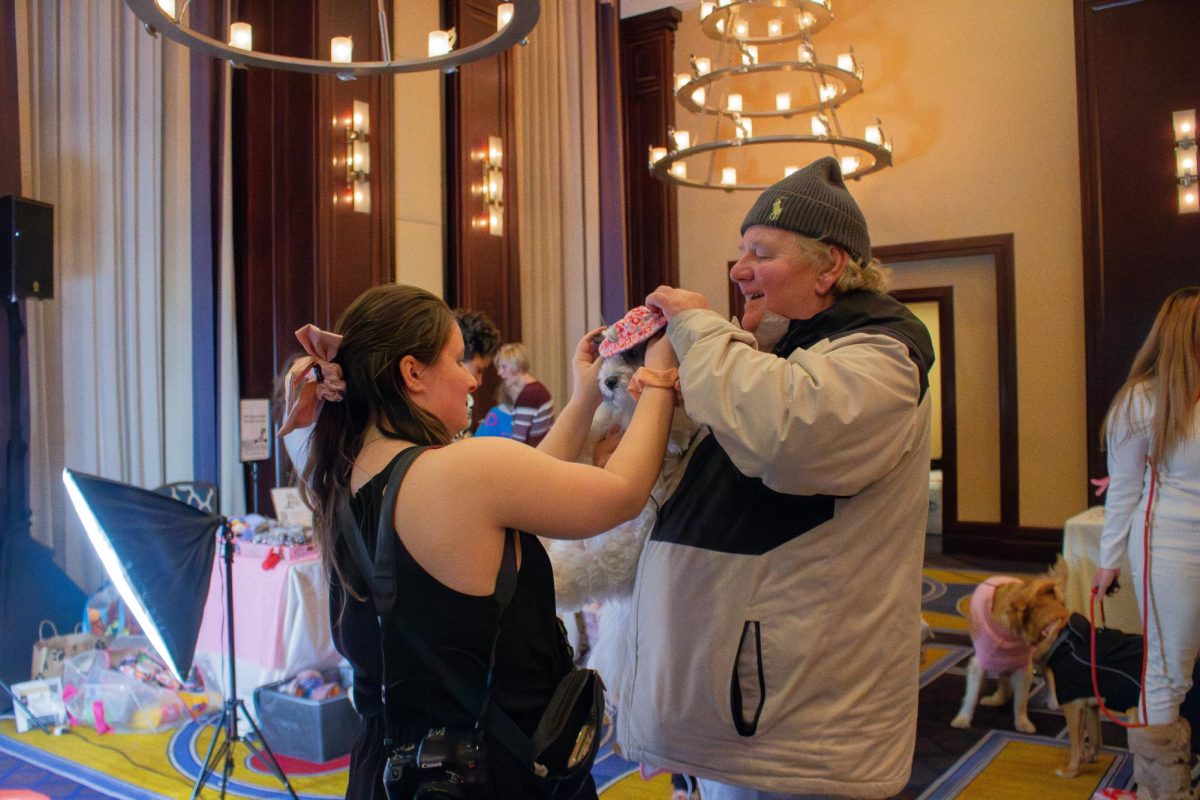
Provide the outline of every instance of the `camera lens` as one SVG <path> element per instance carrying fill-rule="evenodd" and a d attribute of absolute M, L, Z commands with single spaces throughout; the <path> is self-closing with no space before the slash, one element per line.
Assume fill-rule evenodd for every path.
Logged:
<path fill-rule="evenodd" d="M 449 782 L 438 781 L 423 783 L 418 786 L 413 796 L 414 800 L 461 800 L 466 797 L 462 785 Z"/>

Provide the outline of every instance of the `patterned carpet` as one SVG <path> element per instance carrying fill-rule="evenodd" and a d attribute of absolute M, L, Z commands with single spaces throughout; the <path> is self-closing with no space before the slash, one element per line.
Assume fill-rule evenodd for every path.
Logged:
<path fill-rule="evenodd" d="M 965 663 L 971 652 L 963 611 L 974 586 L 989 573 L 932 568 L 925 571 L 923 614 L 936 633 L 922 663 L 917 749 L 911 782 L 898 797 L 902 800 L 1026 800 L 1088 800 L 1099 787 L 1128 787 L 1132 769 L 1122 729 L 1105 723 L 1103 757 L 1075 780 L 1055 777 L 1053 768 L 1066 760 L 1066 732 L 1062 714 L 1045 708 L 1045 687 L 1038 678 L 1029 712 L 1038 732 L 1029 735 L 1013 732 L 1011 708 L 978 708 L 971 730 L 957 730 L 948 726 L 962 698 Z M 129 800 L 188 797 L 212 731 L 193 724 L 163 735 L 97 735 L 88 728 L 53 739 L 39 733 L 15 734 L 12 719 L 0 720 L 0 799 L 6 790 L 30 789 L 52 798 L 79 800 L 113 797 Z M 611 733 L 607 731 L 594 772 L 603 800 L 669 800 L 671 792 L 669 777 L 662 774 L 644 782 L 635 766 L 612 752 Z M 342 797 L 345 784 L 344 760 L 320 766 L 291 761 L 284 766 L 299 796 L 311 800 Z M 247 758 L 247 751 L 241 746 L 231 785 L 234 798 L 272 798 L 285 796 L 274 778 Z"/>

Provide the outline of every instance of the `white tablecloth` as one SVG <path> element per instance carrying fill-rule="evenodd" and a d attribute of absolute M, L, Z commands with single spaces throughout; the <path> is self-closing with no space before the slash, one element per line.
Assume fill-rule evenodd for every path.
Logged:
<path fill-rule="evenodd" d="M 328 583 L 319 557 L 280 562 L 271 570 L 262 570 L 262 558 L 239 555 L 234 557 L 233 570 L 237 694 L 249 702 L 256 687 L 293 676 L 302 669 L 324 669 L 345 663 L 333 646 L 329 620 Z M 207 659 L 223 692 L 225 678 L 222 658 L 226 641 L 223 606 L 224 565 L 219 556 L 216 560 L 196 651 L 196 660 Z"/>
<path fill-rule="evenodd" d="M 1086 616 L 1089 612 L 1090 593 L 1093 577 L 1099 565 L 1100 539 L 1105 519 L 1103 506 L 1094 506 L 1072 517 L 1064 525 L 1064 558 L 1070 570 L 1065 591 L 1068 608 Z M 1141 617 L 1133 587 L 1133 578 L 1127 557 L 1120 564 L 1120 591 L 1104 600 L 1104 613 L 1108 627 L 1134 633 L 1141 632 Z M 1099 625 L 1100 611 L 1097 602 L 1096 618 Z"/>

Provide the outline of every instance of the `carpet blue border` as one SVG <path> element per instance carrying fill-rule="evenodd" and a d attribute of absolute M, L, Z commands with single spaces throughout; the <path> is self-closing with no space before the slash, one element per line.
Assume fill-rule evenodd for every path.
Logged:
<path fill-rule="evenodd" d="M 971 647 L 937 644 L 936 640 L 929 645 L 947 649 L 947 653 L 920 672 L 919 688 L 923 689 L 964 659 L 970 656 L 973 651 Z"/>

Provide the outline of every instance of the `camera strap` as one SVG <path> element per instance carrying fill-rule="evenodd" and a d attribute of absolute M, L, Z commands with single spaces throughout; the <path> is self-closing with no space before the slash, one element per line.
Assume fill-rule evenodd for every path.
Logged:
<path fill-rule="evenodd" d="M 395 607 L 396 599 L 394 508 L 401 481 L 415 459 L 429 447 L 415 446 L 402 451 L 394 463 L 382 498 L 374 560 L 370 557 L 359 526 L 350 509 L 347 495 L 340 496 L 335 509 L 339 530 L 346 539 L 351 556 L 370 589 L 380 625 L 383 672 L 381 684 L 384 707 L 385 744 L 390 747 L 396 740 L 390 715 L 386 713 L 389 678 L 387 666 L 387 618 L 394 618 L 405 643 L 462 707 L 475 718 L 477 727 L 487 718 L 489 730 L 504 747 L 523 764 L 530 764 L 534 756 L 533 743 L 507 713 L 495 705 L 488 711 L 501 619 L 515 591 L 517 581 L 516 546 L 517 531 L 506 529 L 504 549 L 496 582 L 497 628 L 492 644 L 486 683 L 482 689 L 470 685 L 460 676 L 453 673 L 428 645 L 411 630 Z"/>

